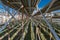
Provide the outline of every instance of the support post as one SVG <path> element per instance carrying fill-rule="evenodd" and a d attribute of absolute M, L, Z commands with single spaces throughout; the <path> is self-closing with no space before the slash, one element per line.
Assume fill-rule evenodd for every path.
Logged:
<path fill-rule="evenodd" d="M 54 36 L 56 39 L 56 40 L 60 40 L 55 31 L 52 27 L 48 21 L 45 17 L 45 15 L 43 15 L 40 9 L 41 16 L 42 15 L 43 19 L 47 24 L 51 32 Z"/>

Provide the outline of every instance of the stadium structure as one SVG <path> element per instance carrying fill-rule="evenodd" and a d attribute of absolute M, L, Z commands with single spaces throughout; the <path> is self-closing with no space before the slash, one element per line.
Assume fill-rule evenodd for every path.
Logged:
<path fill-rule="evenodd" d="M 11 17 L 5 22 L 1 25 L 0 26 L 0 40 L 60 40 L 60 25 L 59 24 L 60 20 L 60 16 L 58 16 L 56 12 L 56 14 L 53 13 L 53 11 L 58 10 L 60 10 L 60 0 L 52 0 L 45 6 L 41 9 L 40 10 L 37 6 L 41 0 L 0 0 L 5 10 L 6 11 L 7 11 L 9 15 L 8 16 L 10 15 Z M 16 15 L 22 15 L 17 17 L 18 18 L 15 17 Z M 34 14 L 35 9 L 36 11 Z M 10 11 L 11 10 L 13 11 Z M 18 19 L 20 20 L 17 20 Z"/>

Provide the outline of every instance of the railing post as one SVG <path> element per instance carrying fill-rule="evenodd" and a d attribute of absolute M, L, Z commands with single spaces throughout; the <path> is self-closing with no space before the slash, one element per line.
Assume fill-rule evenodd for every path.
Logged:
<path fill-rule="evenodd" d="M 60 40 L 55 31 L 48 21 L 45 17 L 46 16 L 42 14 L 41 9 L 40 12 L 42 16 L 44 21 L 45 21 L 49 28 L 51 32 L 54 36 L 56 39 L 56 40 Z"/>
<path fill-rule="evenodd" d="M 10 40 L 10 34 L 8 30 L 7 34 L 8 32 L 8 40 Z M 10 30 L 11 28 L 8 24 L 7 28 Z"/>
<path fill-rule="evenodd" d="M 1 36 L 0 39 L 1 40 Z"/>
<path fill-rule="evenodd" d="M 24 28 L 23 27 L 23 12 L 22 15 L 22 33 Z"/>

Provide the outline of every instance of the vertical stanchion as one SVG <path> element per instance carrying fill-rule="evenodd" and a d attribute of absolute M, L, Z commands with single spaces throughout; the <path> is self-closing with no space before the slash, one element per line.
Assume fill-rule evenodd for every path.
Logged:
<path fill-rule="evenodd" d="M 49 30 L 50 40 L 51 40 L 51 38 L 52 36 L 50 31 Z"/>
<path fill-rule="evenodd" d="M 10 34 L 8 32 L 8 40 L 10 40 Z"/>
<path fill-rule="evenodd" d="M 7 28 L 9 29 L 7 33 L 8 33 L 8 40 L 10 40 L 10 35 L 9 31 L 11 28 L 8 24 Z"/>
<path fill-rule="evenodd" d="M 52 15 L 51 17 L 51 24 L 52 22 Z"/>
<path fill-rule="evenodd" d="M 22 14 L 22 33 L 23 33 L 23 12 Z M 22 35 L 23 35 L 23 34 L 22 34 Z"/>
<path fill-rule="evenodd" d="M 51 37 L 51 31 L 50 34 L 50 40 L 51 40 L 52 35 Z M 52 16 L 50 17 L 51 19 L 51 24 L 52 22 Z"/>
<path fill-rule="evenodd" d="M 36 28 L 36 40 L 37 40 L 37 26 Z"/>
<path fill-rule="evenodd" d="M 55 31 L 48 21 L 45 17 L 46 16 L 42 14 L 41 9 L 40 12 L 44 20 L 47 24 L 50 30 L 56 39 L 56 40 L 60 40 Z"/>
<path fill-rule="evenodd" d="M 1 36 L 0 39 L 1 40 Z"/>

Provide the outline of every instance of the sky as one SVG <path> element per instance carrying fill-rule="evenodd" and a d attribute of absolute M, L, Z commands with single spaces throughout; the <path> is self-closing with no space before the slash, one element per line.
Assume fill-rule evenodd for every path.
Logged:
<path fill-rule="evenodd" d="M 38 7 L 41 8 L 43 7 L 51 1 L 52 0 L 41 0 L 41 2 L 39 2 Z M 2 6 L 0 2 L 0 8 L 4 7 Z"/>
<path fill-rule="evenodd" d="M 51 0 L 48 1 L 48 0 L 41 0 L 38 5 L 38 8 L 43 8 L 45 5 L 48 4 Z M 3 8 L 2 4 L 0 3 L 0 10 L 1 10 L 1 8 Z M 1 12 L 1 11 L 0 12 Z"/>
<path fill-rule="evenodd" d="M 40 8 L 40 9 L 47 5 L 50 1 L 51 3 L 51 0 L 40 0 L 39 5 L 38 3 L 38 8 Z M 3 8 L 2 4 L 0 2 L 0 9 Z"/>
<path fill-rule="evenodd" d="M 0 3 L 0 8 L 2 8 L 3 7 Z"/>
<path fill-rule="evenodd" d="M 38 5 L 39 8 L 43 8 L 45 6 L 50 2 L 52 1 L 50 0 L 41 0 Z"/>

